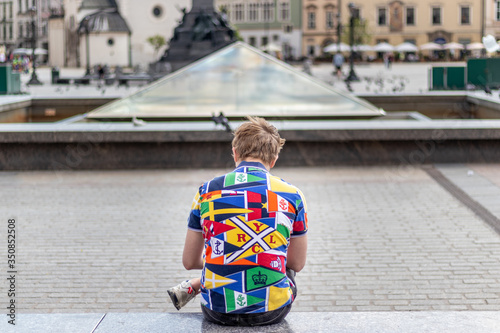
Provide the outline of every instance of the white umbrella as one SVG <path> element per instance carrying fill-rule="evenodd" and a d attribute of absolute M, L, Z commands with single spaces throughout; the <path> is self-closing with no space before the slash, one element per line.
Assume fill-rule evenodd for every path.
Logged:
<path fill-rule="evenodd" d="M 443 47 L 444 49 L 449 50 L 462 50 L 464 49 L 464 45 L 456 42 L 449 42 L 451 43 L 444 44 Z"/>
<path fill-rule="evenodd" d="M 338 44 L 336 43 L 334 43 L 327 46 L 323 49 L 324 52 L 329 53 L 333 53 L 338 52 Z M 349 52 L 351 48 L 350 47 L 350 46 L 344 43 L 340 43 L 340 52 Z"/>
<path fill-rule="evenodd" d="M 266 45 L 262 47 L 261 46 L 261 50 L 269 52 L 281 52 L 282 50 L 281 46 L 278 45 L 274 43 L 270 43 Z"/>
<path fill-rule="evenodd" d="M 27 48 L 16 48 L 12 53 L 16 55 L 32 55 L 33 51 L 33 49 Z M 48 51 L 44 49 L 40 48 L 36 48 L 35 51 L 35 55 L 47 55 L 48 53 Z"/>
<path fill-rule="evenodd" d="M 31 49 L 23 48 L 19 48 L 15 49 L 12 53 L 12 54 L 17 55 L 22 54 L 26 55 L 31 53 L 32 51 Z"/>
<path fill-rule="evenodd" d="M 492 53 L 498 51 L 500 47 L 497 42 L 494 36 L 490 34 L 488 35 L 483 37 L 482 40 L 483 43 L 487 51 L 487 52 Z"/>
<path fill-rule="evenodd" d="M 485 48 L 483 44 L 481 43 L 470 43 L 472 44 L 467 44 L 466 47 L 467 50 L 480 50 Z"/>
<path fill-rule="evenodd" d="M 385 42 L 383 42 L 378 44 L 373 47 L 373 51 L 380 52 L 391 52 L 395 50 L 394 46 L 391 45 Z"/>
<path fill-rule="evenodd" d="M 35 51 L 35 55 L 47 55 L 48 53 L 49 52 L 45 49 L 41 48 L 36 48 Z"/>
<path fill-rule="evenodd" d="M 417 46 L 413 44 L 408 42 L 403 42 L 405 43 L 400 44 L 395 47 L 396 51 L 401 52 L 414 52 L 418 51 L 418 47 Z"/>
<path fill-rule="evenodd" d="M 373 47 L 369 45 L 363 44 L 359 44 L 361 45 L 354 45 L 353 49 L 356 51 L 361 52 L 373 51 Z"/>
<path fill-rule="evenodd" d="M 444 48 L 439 44 L 431 42 L 430 42 L 429 43 L 423 44 L 419 46 L 419 49 L 422 50 L 441 50 Z"/>

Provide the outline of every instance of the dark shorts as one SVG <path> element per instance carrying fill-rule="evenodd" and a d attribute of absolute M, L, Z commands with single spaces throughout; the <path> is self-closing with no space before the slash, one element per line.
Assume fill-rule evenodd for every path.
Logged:
<path fill-rule="evenodd" d="M 220 313 L 209 309 L 202 305 L 201 308 L 204 316 L 206 320 L 219 325 L 236 326 L 258 326 L 276 324 L 282 321 L 290 311 L 292 306 L 292 302 L 286 306 L 275 310 L 261 313 L 241 314 Z M 286 272 L 288 279 L 292 282 L 290 283 L 293 295 L 293 299 L 295 299 L 297 295 L 297 289 L 295 281 L 295 273 L 292 269 L 287 269 Z"/>

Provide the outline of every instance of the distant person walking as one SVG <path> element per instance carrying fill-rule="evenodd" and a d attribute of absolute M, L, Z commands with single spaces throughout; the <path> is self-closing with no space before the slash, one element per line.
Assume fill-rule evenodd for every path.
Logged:
<path fill-rule="evenodd" d="M 340 53 L 336 53 L 333 58 L 333 64 L 335 68 L 335 74 L 340 78 L 342 75 L 342 67 L 344 62 L 344 58 L 342 54 L 339 52 Z"/>
<path fill-rule="evenodd" d="M 393 59 L 392 60 L 392 55 L 388 53 L 385 53 L 383 58 L 384 62 L 386 68 L 389 69 L 391 68 L 392 61 Z"/>

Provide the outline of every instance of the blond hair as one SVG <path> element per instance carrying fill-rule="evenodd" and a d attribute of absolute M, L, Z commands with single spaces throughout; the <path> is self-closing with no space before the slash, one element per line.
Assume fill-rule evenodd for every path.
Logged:
<path fill-rule="evenodd" d="M 234 133 L 234 137 L 232 141 L 232 145 L 242 161 L 248 158 L 255 158 L 259 159 L 266 164 L 271 164 L 278 156 L 285 142 L 285 139 L 281 138 L 277 129 L 263 118 L 247 116 L 248 121 L 239 126 L 238 128 Z"/>

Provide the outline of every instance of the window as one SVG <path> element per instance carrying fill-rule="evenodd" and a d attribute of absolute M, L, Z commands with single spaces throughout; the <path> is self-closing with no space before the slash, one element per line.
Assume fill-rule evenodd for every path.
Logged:
<path fill-rule="evenodd" d="M 279 9 L 280 15 L 280 20 L 283 21 L 289 21 L 290 19 L 290 3 L 288 2 L 281 2 L 280 5 L 280 11 Z"/>
<path fill-rule="evenodd" d="M 253 21 L 251 22 L 258 21 L 258 4 L 256 3 L 250 3 L 248 6 L 248 21 Z"/>
<path fill-rule="evenodd" d="M 327 11 L 326 14 L 326 28 L 329 29 L 333 29 L 334 27 L 334 13 L 331 11 Z"/>
<path fill-rule="evenodd" d="M 306 48 L 308 49 L 307 54 L 310 56 L 314 56 L 315 54 L 315 47 L 312 45 L 310 45 Z"/>
<path fill-rule="evenodd" d="M 263 18 L 264 22 L 269 22 L 273 20 L 274 16 L 274 8 L 273 3 L 267 2 L 269 3 L 264 3 L 263 10 Z"/>
<path fill-rule="evenodd" d="M 315 29 L 316 27 L 316 13 L 312 11 L 309 11 L 307 17 L 307 25 L 308 29 Z"/>
<path fill-rule="evenodd" d="M 12 40 L 13 38 L 13 26 L 12 24 L 13 23 L 9 24 L 9 39 Z"/>
<path fill-rule="evenodd" d="M 441 8 L 439 7 L 433 7 L 432 10 L 432 25 L 441 25 Z"/>
<path fill-rule="evenodd" d="M 360 9 L 358 8 L 354 8 L 353 11 L 353 17 L 356 18 L 361 18 Z"/>
<path fill-rule="evenodd" d="M 292 33 L 293 31 L 293 25 L 289 24 L 285 25 L 284 26 L 284 33 Z"/>
<path fill-rule="evenodd" d="M 18 12 L 22 12 L 22 0 L 18 0 L 18 8 L 19 6 Z"/>
<path fill-rule="evenodd" d="M 162 7 L 158 6 L 155 6 L 152 11 L 154 17 L 159 18 L 162 16 L 163 12 L 163 11 Z"/>
<path fill-rule="evenodd" d="M 262 46 L 266 46 L 268 43 L 268 38 L 267 36 L 263 36 L 261 39 L 261 44 Z"/>
<path fill-rule="evenodd" d="M 386 8 L 378 8 L 378 24 L 379 26 L 383 26 L 387 25 L 387 13 Z"/>
<path fill-rule="evenodd" d="M 19 23 L 19 37 L 22 38 L 23 36 L 23 27 L 22 23 Z"/>
<path fill-rule="evenodd" d="M 497 0 L 496 3 L 496 21 L 500 21 L 500 0 Z"/>
<path fill-rule="evenodd" d="M 460 23 L 463 25 L 468 25 L 471 23 L 470 20 L 470 7 L 468 6 L 461 6 L 460 9 Z"/>
<path fill-rule="evenodd" d="M 407 7 L 406 10 L 406 25 L 415 25 L 415 8 L 413 7 Z"/>
<path fill-rule="evenodd" d="M 279 40 L 279 35 L 273 35 L 272 38 L 273 42 L 278 42 Z"/>
<path fill-rule="evenodd" d="M 252 46 L 254 46 L 255 48 L 256 44 L 256 38 L 254 37 L 249 37 L 248 43 Z"/>
<path fill-rule="evenodd" d="M 234 19 L 236 22 L 240 22 L 243 21 L 244 13 L 244 5 L 242 4 L 234 4 Z"/>

